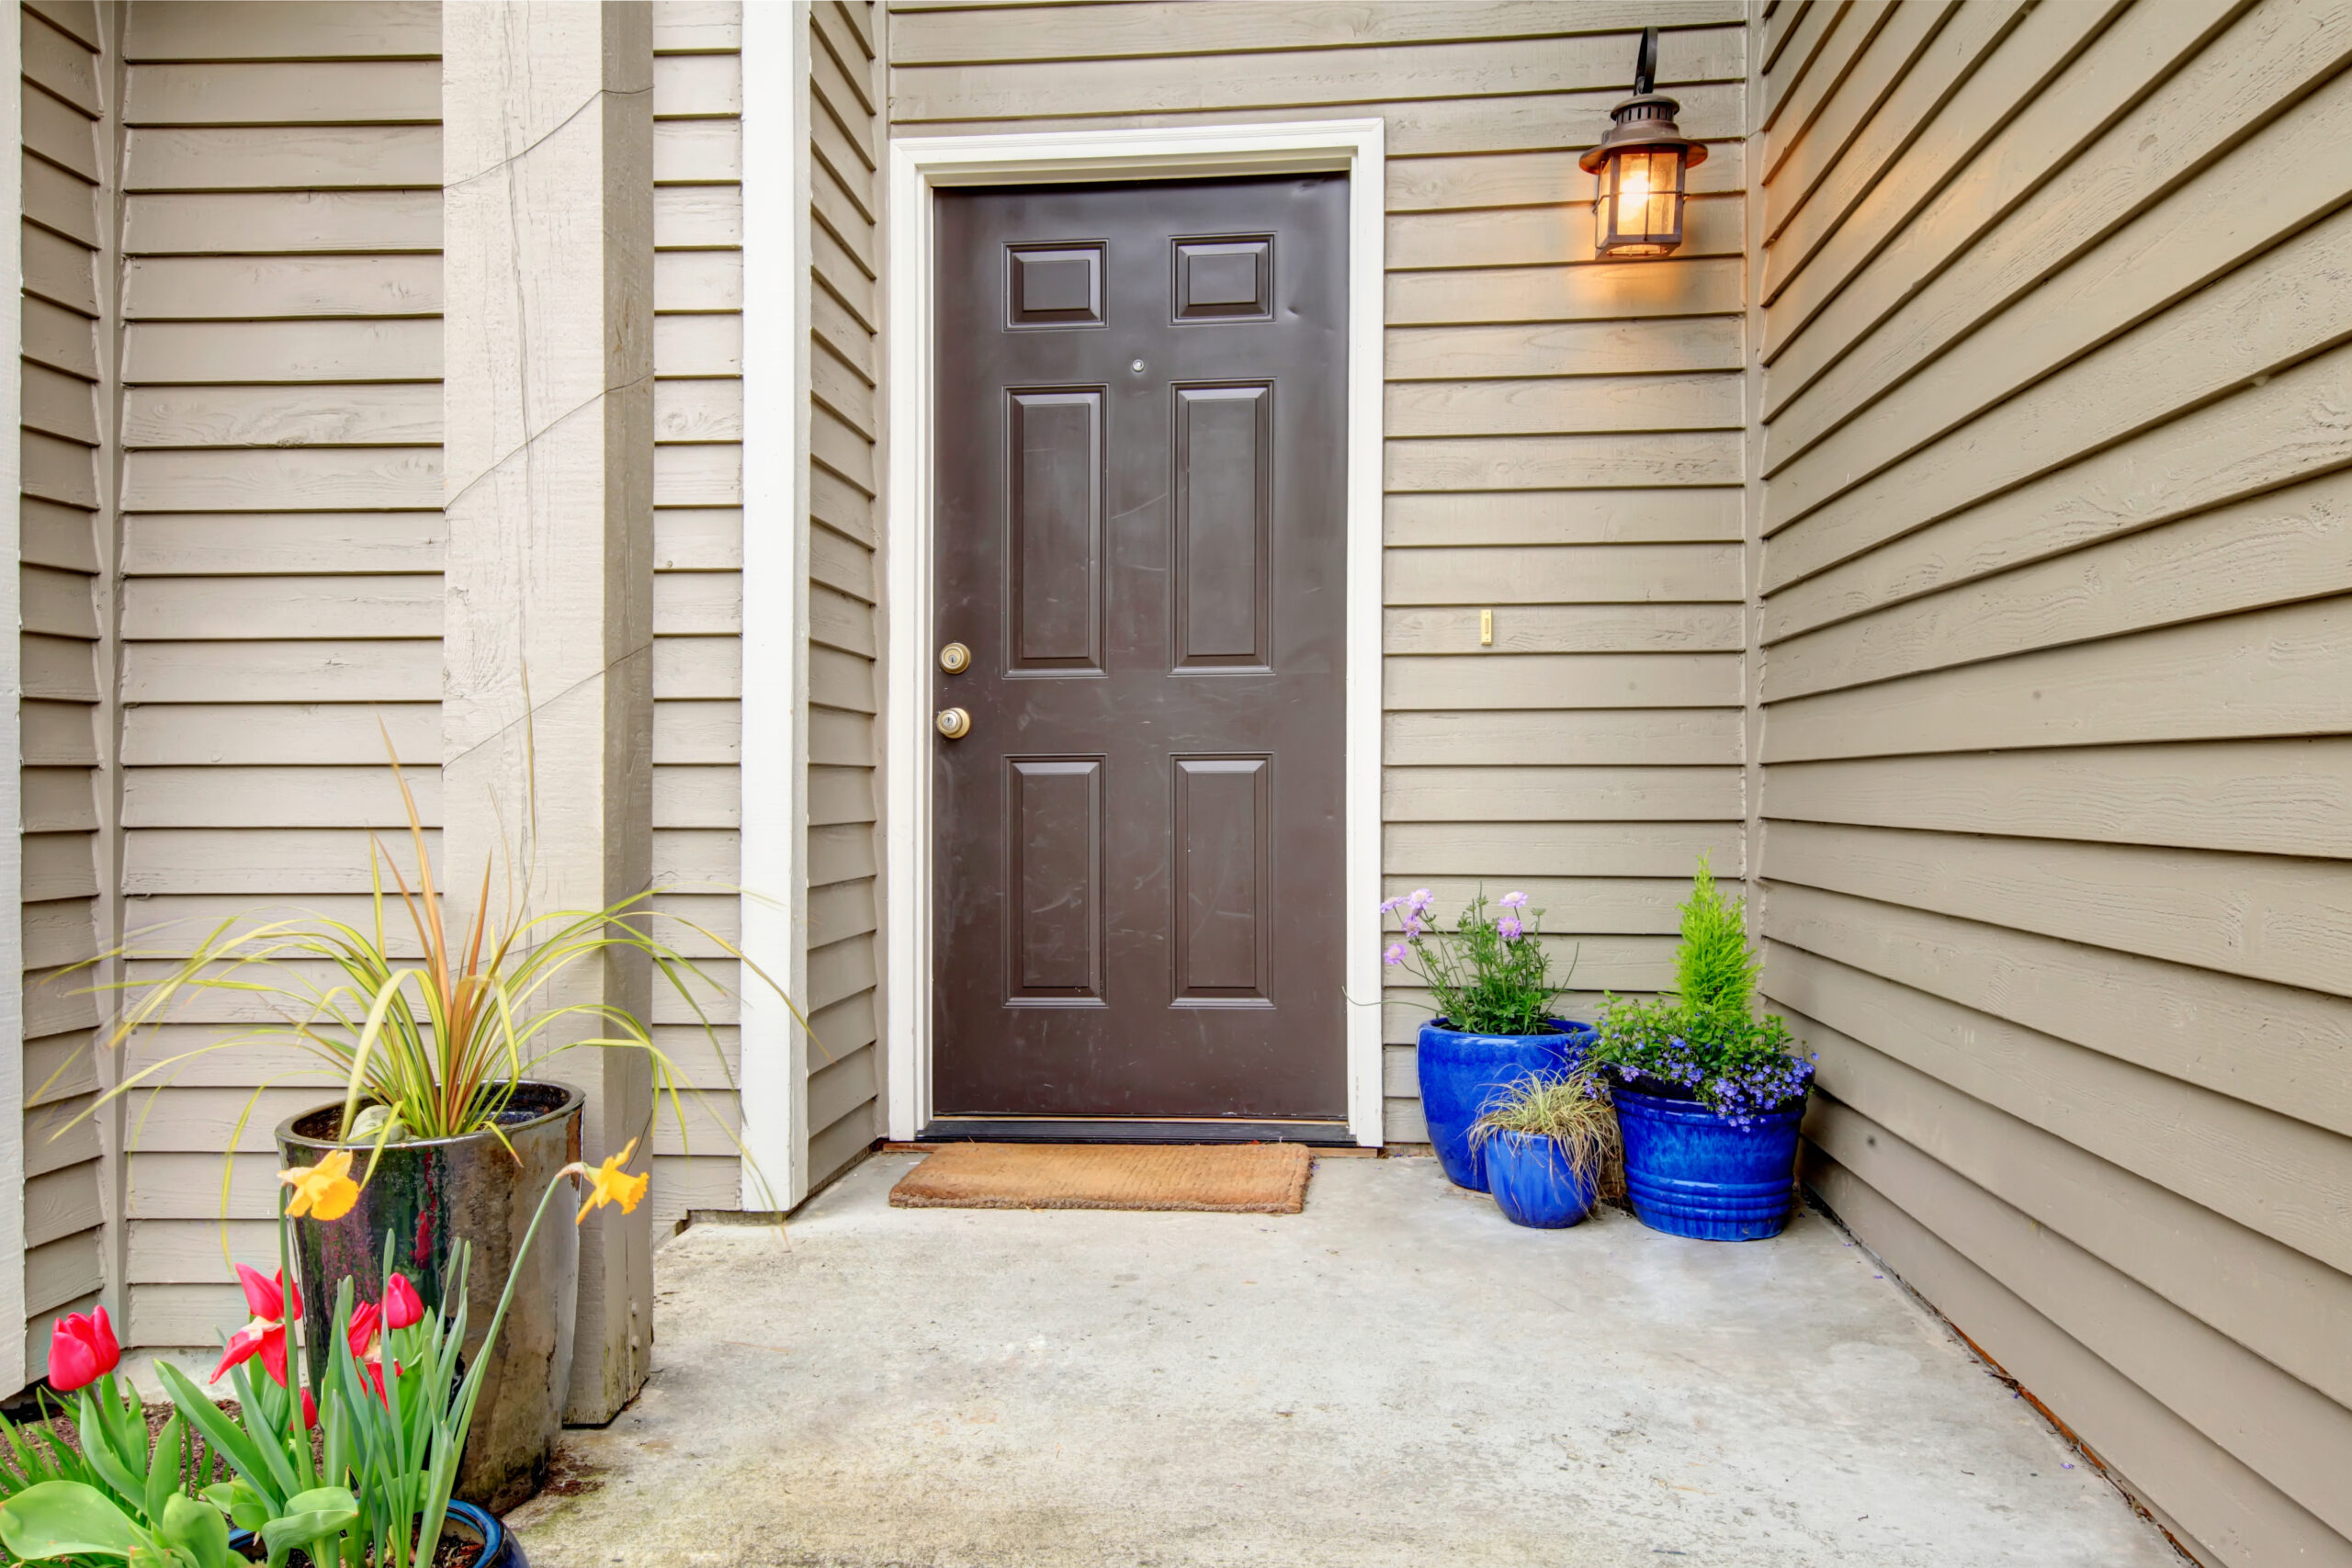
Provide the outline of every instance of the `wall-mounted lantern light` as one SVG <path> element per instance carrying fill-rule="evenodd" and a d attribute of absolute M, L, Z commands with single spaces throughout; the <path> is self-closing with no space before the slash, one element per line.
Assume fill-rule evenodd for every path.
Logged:
<path fill-rule="evenodd" d="M 1610 111 L 1613 123 L 1598 145 L 1579 157 L 1580 167 L 1597 176 L 1596 248 L 1601 258 L 1667 256 L 1681 243 L 1686 173 L 1707 158 L 1707 147 L 1682 135 L 1674 118 L 1680 105 L 1675 99 L 1653 92 L 1657 65 L 1657 28 L 1644 30 L 1638 51 L 1634 96 L 1619 103 Z"/>

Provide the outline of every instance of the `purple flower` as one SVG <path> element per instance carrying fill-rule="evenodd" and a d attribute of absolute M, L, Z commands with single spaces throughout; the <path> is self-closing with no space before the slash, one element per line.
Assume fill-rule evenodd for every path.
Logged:
<path fill-rule="evenodd" d="M 1426 928 L 1417 914 L 1408 912 L 1403 919 L 1402 926 L 1404 933 L 1408 939 L 1420 937 Z"/>
<path fill-rule="evenodd" d="M 1431 889 L 1423 887 L 1412 891 L 1405 906 L 1412 914 L 1425 914 L 1433 908 L 1434 895 Z"/>
<path fill-rule="evenodd" d="M 1405 899 L 1400 896 L 1383 900 L 1378 907 L 1380 912 L 1384 914 L 1393 912 L 1404 904 Z"/>
<path fill-rule="evenodd" d="M 1408 950 L 1403 942 L 1396 942 L 1385 948 L 1383 957 L 1385 964 L 1391 965 L 1399 965 L 1404 963 Z"/>
<path fill-rule="evenodd" d="M 1497 930 L 1505 942 L 1515 942 L 1522 935 L 1522 927 L 1516 915 L 1504 915 L 1497 923 Z"/>
<path fill-rule="evenodd" d="M 1513 891 L 1505 895 L 1500 900 L 1500 904 L 1503 908 L 1515 909 L 1524 908 L 1530 900 L 1528 895 L 1522 891 Z"/>

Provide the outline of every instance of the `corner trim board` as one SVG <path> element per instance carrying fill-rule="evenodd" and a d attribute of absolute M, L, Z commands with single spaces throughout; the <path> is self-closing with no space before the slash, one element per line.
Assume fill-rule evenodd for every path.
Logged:
<path fill-rule="evenodd" d="M 1381 648 L 1381 490 L 1385 163 L 1384 121 L 1369 119 L 899 139 L 889 142 L 887 368 L 888 463 L 884 518 L 888 622 L 885 714 L 885 962 L 888 1137 L 905 1143 L 931 1123 L 932 885 L 927 651 L 931 644 L 933 320 L 933 191 L 944 186 L 1342 171 L 1350 174 L 1347 479 L 1346 873 L 1345 989 L 1349 1135 L 1364 1147 L 1383 1143 L 1379 944 Z M 747 709 L 746 827 L 752 798 Z"/>
<path fill-rule="evenodd" d="M 798 1003 L 807 994 L 806 788 L 808 709 L 808 680 L 809 365 L 808 8 L 804 5 L 744 6 L 741 51 L 746 69 L 781 70 L 790 91 L 750 96 L 741 111 L 744 214 L 742 604 L 741 653 L 741 949 Z M 755 976 L 746 971 L 738 984 L 743 1207 L 760 1211 L 789 1210 L 808 1193 L 808 1034 Z"/>
<path fill-rule="evenodd" d="M 20 638 L 12 632 L 0 644 L 0 819 L 9 829 L 0 833 L 0 1038 L 7 1043 L 0 1052 L 0 1392 L 11 1393 L 24 1386 L 28 1368 L 25 1278 L 23 990 L 21 733 L 22 682 Z M 21 625 L 21 442 L 9 440 L 0 444 L 0 525 L 10 569 L 0 576 L 0 626 Z M 6 29 L 5 62 L 0 62 L 0 123 L 21 126 L 20 39 L 17 28 Z M 20 223 L 0 243 L 0 288 L 10 300 L 20 299 L 23 276 Z M 17 364 L 22 344 L 21 308 L 0 312 L 0 363 Z M 19 428 L 23 412 L 19 377 L 7 377 L 0 387 L 0 417 L 12 431 Z M 21 159 L 12 157 L 0 171 L 0 204 L 22 212 Z"/>

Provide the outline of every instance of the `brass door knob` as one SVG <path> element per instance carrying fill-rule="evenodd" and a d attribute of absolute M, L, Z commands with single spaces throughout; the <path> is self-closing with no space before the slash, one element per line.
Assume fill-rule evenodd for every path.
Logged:
<path fill-rule="evenodd" d="M 972 727 L 971 716 L 967 709 L 958 706 L 940 709 L 935 721 L 937 729 L 944 739 L 958 739 L 968 734 Z"/>
<path fill-rule="evenodd" d="M 948 674 L 959 674 L 970 667 L 972 657 L 969 648 L 958 641 L 952 641 L 942 647 L 938 657 L 941 669 Z"/>

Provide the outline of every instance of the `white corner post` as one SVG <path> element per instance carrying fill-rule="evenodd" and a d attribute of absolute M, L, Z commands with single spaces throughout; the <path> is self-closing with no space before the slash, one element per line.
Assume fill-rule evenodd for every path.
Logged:
<path fill-rule="evenodd" d="M 462 930 L 486 863 L 497 863 L 493 919 L 508 855 L 528 911 L 605 908 L 650 886 L 652 564 L 652 238 L 650 9 L 640 0 L 590 6 L 554 0 L 493 0 L 443 8 L 446 595 L 442 740 L 446 919 Z M 650 1209 L 611 1211 L 581 1230 L 579 1307 L 568 1421 L 608 1421 L 644 1381 L 651 1343 Z M 641 1138 L 632 1168 L 644 1169 L 653 1133 L 650 1067 L 640 1052 L 587 1048 L 559 1055 L 543 1072 L 586 1093 L 585 1156 L 594 1162 Z M 582 967 L 560 1002 L 599 1002 L 649 1014 L 651 976 L 642 960 Z M 603 1032 L 584 1021 L 557 1039 Z"/>
<path fill-rule="evenodd" d="M 0 637 L 0 1398 L 12 1394 L 27 1382 L 25 1270 L 22 877 L 21 737 L 21 659 L 18 637 Z M 9 440 L 0 453 L 0 527 L 9 562 L 21 560 L 20 443 Z M 0 62 L 0 123 L 20 126 L 20 39 L 8 28 Z M 20 299 L 22 280 L 21 225 L 17 225 L 0 244 L 0 298 Z M 20 625 L 20 571 L 14 564 L 0 575 L 0 626 Z M 21 310 L 12 306 L 0 318 L 0 363 L 17 364 L 21 347 Z M 10 158 L 0 174 L 0 199 L 9 210 L 21 210 L 21 159 Z M 0 422 L 13 431 L 22 420 L 19 378 L 8 378 L 0 390 Z"/>
<path fill-rule="evenodd" d="M 884 524 L 887 606 L 885 907 L 888 1136 L 910 1140 L 931 1118 L 932 858 L 930 710 L 933 400 L 933 193 L 943 186 L 1187 178 L 1341 170 L 1350 176 L 1346 484 L 1345 891 L 1344 994 L 1349 1131 L 1361 1146 L 1384 1142 L 1379 899 L 1385 191 L 1385 122 L 1369 118 L 1293 123 L 1080 130 L 893 140 L 889 148 L 888 200 L 888 467 Z"/>
<path fill-rule="evenodd" d="M 744 217 L 741 940 L 745 955 L 798 1003 L 807 996 L 806 810 L 808 679 L 805 653 L 808 573 L 809 137 L 809 8 L 805 0 L 743 7 L 741 57 L 747 90 L 741 117 Z M 808 1034 L 760 977 L 747 973 L 739 987 L 743 1208 L 755 1211 L 788 1210 L 808 1195 Z"/>

